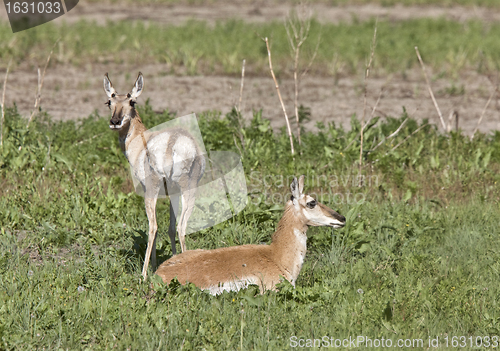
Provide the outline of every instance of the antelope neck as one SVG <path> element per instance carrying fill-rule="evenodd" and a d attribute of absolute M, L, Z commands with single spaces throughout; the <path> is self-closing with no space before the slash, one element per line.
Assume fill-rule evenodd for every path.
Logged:
<path fill-rule="evenodd" d="M 119 139 L 121 148 L 124 153 L 128 148 L 131 142 L 138 136 L 144 139 L 144 132 L 147 130 L 144 125 L 139 115 L 136 112 L 130 120 L 128 128 L 125 128 L 119 132 Z"/>
<path fill-rule="evenodd" d="M 306 233 L 308 226 L 301 220 L 302 216 L 295 213 L 297 210 L 291 201 L 288 201 L 283 215 L 272 238 L 271 248 L 273 253 L 274 260 L 282 272 L 284 277 L 294 285 L 298 275 L 299 275 L 307 249 L 306 245 L 307 239 Z"/>

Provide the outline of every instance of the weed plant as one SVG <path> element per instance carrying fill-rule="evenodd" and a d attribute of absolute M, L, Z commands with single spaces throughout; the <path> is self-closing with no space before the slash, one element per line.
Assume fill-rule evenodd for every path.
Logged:
<path fill-rule="evenodd" d="M 350 131 L 331 124 L 318 124 L 316 132 L 304 131 L 300 156 L 291 157 L 286 131 L 274 132 L 260 110 L 255 112 L 252 121 L 246 125 L 235 110 L 223 117 L 217 111 L 200 114 L 199 123 L 207 150 L 229 150 L 240 152 L 248 183 L 249 203 L 244 211 L 226 222 L 187 237 L 188 248 L 212 248 L 269 241 L 288 195 L 290 175 L 306 174 L 306 190 L 348 218 L 344 229 L 311 228 L 307 256 L 295 288 L 285 281 L 278 291 L 259 295 L 256 287 L 215 297 L 190 285 L 181 287 L 176 281 L 167 286 L 151 273 L 144 283 L 140 272 L 147 239 L 147 221 L 142 198 L 133 193 L 128 166 L 105 116 L 92 115 L 79 121 L 54 122 L 47 115 L 37 118 L 28 129 L 14 107 L 6 110 L 3 145 L 0 149 L 0 350 L 114 349 L 131 350 L 185 349 L 228 350 L 242 349 L 271 350 L 291 348 L 290 338 L 317 339 L 327 336 L 336 339 L 363 336 L 373 339 L 421 339 L 426 348 L 429 338 L 439 337 L 441 347 L 446 336 L 480 337 L 500 336 L 499 275 L 500 270 L 499 203 L 500 133 L 477 135 L 472 141 L 461 133 L 441 134 L 431 124 L 412 135 L 421 126 L 411 119 L 394 139 L 386 139 L 407 116 L 378 120 L 365 129 L 364 183 L 361 188 L 358 170 L 359 144 L 355 139 L 360 127 L 354 115 Z M 158 241 L 160 262 L 171 256 L 167 233 L 168 213 L 167 200 L 158 202 Z M 175 117 L 167 111 L 158 115 L 148 103 L 139 110 L 148 128 Z"/>

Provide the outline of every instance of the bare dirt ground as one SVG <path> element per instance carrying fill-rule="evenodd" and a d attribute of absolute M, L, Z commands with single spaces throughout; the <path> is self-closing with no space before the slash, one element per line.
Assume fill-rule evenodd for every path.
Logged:
<path fill-rule="evenodd" d="M 157 110 L 169 109 L 181 116 L 189 113 L 216 110 L 226 114 L 239 101 L 240 78 L 224 76 L 173 76 L 164 74 L 166 68 L 161 65 L 123 66 L 109 65 L 90 65 L 78 68 L 60 64 L 47 70 L 42 95 L 42 108 L 57 119 L 75 119 L 85 117 L 97 109 L 100 115 L 108 115 L 110 111 L 103 105 L 106 100 L 102 87 L 102 75 L 108 71 L 117 91 L 122 92 L 131 89 L 136 73 L 141 70 L 145 76 L 145 90 L 139 102 L 149 98 L 153 107 Z M 178 24 L 192 18 L 213 21 L 235 17 L 250 21 L 282 20 L 291 8 L 287 4 L 245 3 L 218 3 L 202 6 L 175 5 L 160 7 L 87 3 L 83 1 L 63 18 L 69 22 L 84 18 L 102 23 L 108 20 L 144 20 Z M 351 114 L 362 116 L 364 107 L 363 100 L 363 80 L 361 71 L 359 76 L 344 77 L 335 82 L 333 77 L 306 76 L 300 87 L 300 103 L 311 109 L 312 120 L 305 124 L 306 129 L 313 129 L 318 121 L 340 124 L 348 128 Z M 420 70 L 415 69 L 402 76 L 372 78 L 368 79 L 368 94 L 367 115 L 369 115 L 383 87 L 383 92 L 375 115 L 400 117 L 403 105 L 411 116 L 419 120 L 426 118 L 439 125 L 439 119 Z M 313 10 L 321 21 L 348 21 L 355 15 L 360 21 L 375 17 L 402 20 L 417 17 L 435 17 L 444 16 L 460 20 L 465 20 L 475 17 L 487 21 L 500 20 L 500 11 L 491 9 L 454 7 L 450 8 L 428 7 L 382 7 L 373 5 L 353 7 L 329 7 L 325 5 L 315 5 Z M 446 89 L 451 87 L 450 79 L 439 79 L 432 82 L 432 87 L 445 119 L 453 109 L 460 115 L 460 128 L 469 134 L 473 131 L 490 95 L 494 88 L 487 78 L 474 72 L 465 72 L 454 85 L 464 87 L 464 93 L 456 96 L 446 95 Z M 272 127 L 276 129 L 284 126 L 284 119 L 273 82 L 270 77 L 245 77 L 242 105 L 243 116 L 250 119 L 254 110 L 263 109 L 263 116 L 271 120 Z M 6 103 L 9 107 L 15 102 L 23 115 L 28 116 L 33 106 L 38 74 L 35 69 L 22 65 L 10 74 L 6 94 Z M 500 130 L 500 108 L 499 95 L 495 94 L 485 113 L 479 131 Z M 280 83 L 288 114 L 293 116 L 293 80 L 283 79 Z"/>

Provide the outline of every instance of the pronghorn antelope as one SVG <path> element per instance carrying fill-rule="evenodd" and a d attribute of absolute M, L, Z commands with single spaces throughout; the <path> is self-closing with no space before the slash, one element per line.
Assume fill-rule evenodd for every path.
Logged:
<path fill-rule="evenodd" d="M 107 104 L 112 112 L 110 123 L 110 128 L 118 132 L 121 149 L 127 158 L 134 174 L 141 184 L 145 194 L 145 206 L 149 223 L 148 242 L 142 274 L 146 278 L 150 258 L 154 270 L 156 267 L 156 234 L 157 230 L 156 209 L 156 204 L 158 196 L 163 186 L 170 198 L 170 221 L 168 233 L 171 241 L 172 251 L 176 255 L 175 240 L 175 212 L 179 205 L 179 195 L 182 199 L 182 209 L 178 220 L 177 229 L 182 252 L 186 251 L 185 238 L 186 229 L 188 220 L 194 208 L 196 187 L 204 172 L 205 166 L 205 159 L 194 138 L 185 130 L 181 128 L 166 129 L 160 132 L 148 132 L 135 108 L 136 100 L 142 92 L 144 84 L 143 75 L 139 74 L 134 86 L 130 93 L 121 95 L 116 92 L 106 72 L 104 79 L 104 89 L 109 99 Z"/>
<path fill-rule="evenodd" d="M 176 277 L 182 285 L 189 281 L 204 290 L 209 290 L 211 294 L 216 295 L 226 291 L 237 291 L 251 284 L 259 285 L 261 292 L 265 290 L 274 290 L 282 277 L 288 280 L 294 286 L 301 269 L 306 252 L 306 232 L 309 226 L 328 226 L 339 229 L 345 225 L 345 217 L 318 202 L 312 197 L 303 193 L 304 181 L 304 175 L 298 181 L 295 177 L 291 185 L 292 198 L 287 202 L 284 213 L 272 238 L 272 243 L 268 245 L 247 245 L 222 248 L 211 250 L 191 250 L 173 257 L 161 264 L 156 272 L 166 284 Z"/>

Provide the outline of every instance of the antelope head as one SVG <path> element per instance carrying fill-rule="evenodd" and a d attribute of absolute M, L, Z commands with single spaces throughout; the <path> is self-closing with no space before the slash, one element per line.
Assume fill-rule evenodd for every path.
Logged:
<path fill-rule="evenodd" d="M 117 93 L 112 84 L 107 73 L 104 75 L 104 90 L 109 99 L 106 103 L 112 112 L 112 117 L 110 121 L 110 129 L 119 131 L 123 128 L 128 126 L 132 118 L 136 117 L 135 102 L 142 92 L 144 85 L 142 73 L 139 72 L 137 79 L 131 92 L 121 95 Z"/>
<path fill-rule="evenodd" d="M 295 178 L 291 184 L 291 189 L 292 195 L 291 200 L 298 215 L 301 216 L 304 223 L 309 226 L 329 226 L 335 228 L 341 228 L 345 226 L 346 218 L 333 210 L 318 202 L 312 197 L 303 193 L 304 183 L 304 176 L 302 175 L 299 179 Z"/>

